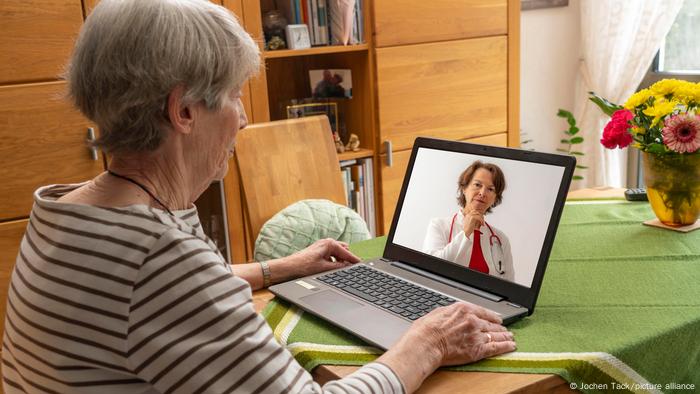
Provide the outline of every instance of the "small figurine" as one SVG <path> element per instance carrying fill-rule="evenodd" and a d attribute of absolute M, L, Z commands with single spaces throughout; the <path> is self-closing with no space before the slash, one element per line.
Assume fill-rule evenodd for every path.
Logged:
<path fill-rule="evenodd" d="M 357 151 L 359 150 L 360 142 L 359 138 L 356 134 L 352 133 L 351 132 L 348 142 L 345 147 L 346 150 L 351 151 Z"/>
<path fill-rule="evenodd" d="M 345 147 L 342 142 L 337 132 L 334 132 L 333 135 L 334 142 L 337 153 L 341 153 L 345 152 Z"/>

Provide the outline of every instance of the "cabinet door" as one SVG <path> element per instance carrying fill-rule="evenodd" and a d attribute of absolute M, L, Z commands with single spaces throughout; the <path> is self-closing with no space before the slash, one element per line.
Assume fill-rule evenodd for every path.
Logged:
<path fill-rule="evenodd" d="M 65 88 L 65 82 L 49 83 L 0 87 L 0 171 L 0 178 L 4 182 L 0 194 L 0 220 L 27 216 L 33 203 L 32 193 L 37 187 L 48 184 L 81 182 L 91 178 L 103 170 L 101 156 L 94 160 L 86 144 L 87 129 L 91 124 L 68 103 L 61 98 Z"/>
<path fill-rule="evenodd" d="M 417 136 L 428 136 L 457 140 L 507 131 L 507 40 L 505 36 L 385 48 L 377 48 L 376 53 L 380 141 L 391 141 L 395 151 L 409 149 Z"/>
<path fill-rule="evenodd" d="M 474 37 L 480 37 L 507 34 L 507 0 L 406 0 L 399 2 L 379 0 L 372 2 L 374 9 L 374 33 L 376 46 L 380 47 L 438 41 L 443 41 Z"/>
<path fill-rule="evenodd" d="M 12 272 L 18 252 L 21 239 L 23 236 L 28 220 L 19 220 L 5 223 L 0 223 L 0 337 L 4 330 L 4 325 L 8 287 Z"/>
<path fill-rule="evenodd" d="M 0 5 L 0 38 L 0 84 L 11 82 L 24 82 L 54 79 L 61 73 L 63 65 L 67 62 L 74 41 L 82 22 L 82 6 L 80 0 L 55 0 L 51 1 L 31 0 L 1 0 Z"/>
<path fill-rule="evenodd" d="M 411 153 L 411 149 L 398 152 L 393 152 L 393 162 L 391 167 L 386 166 L 386 154 L 380 155 L 381 167 L 381 173 L 380 196 L 382 207 L 382 218 L 383 228 L 380 234 L 387 234 L 390 229 L 395 209 L 404 179 Z M 507 133 L 500 133 L 498 134 L 469 139 L 464 141 L 480 144 L 499 146 L 507 146 Z"/>

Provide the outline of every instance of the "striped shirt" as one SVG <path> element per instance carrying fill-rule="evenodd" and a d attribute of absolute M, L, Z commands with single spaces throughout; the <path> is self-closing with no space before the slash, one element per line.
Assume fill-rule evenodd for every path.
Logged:
<path fill-rule="evenodd" d="M 195 208 L 176 212 L 174 217 L 144 205 L 116 208 L 60 203 L 54 200 L 81 185 L 53 185 L 35 191 L 35 202 L 12 276 L 9 292 L 2 353 L 4 392 L 196 393 L 210 392 L 275 393 L 285 392 L 400 393 L 404 390 L 396 375 L 385 364 L 370 363 L 348 377 L 319 386 L 311 377 L 275 339 L 270 328 L 253 307 L 251 290 L 247 282 L 235 276 L 212 242 L 203 232 Z"/>

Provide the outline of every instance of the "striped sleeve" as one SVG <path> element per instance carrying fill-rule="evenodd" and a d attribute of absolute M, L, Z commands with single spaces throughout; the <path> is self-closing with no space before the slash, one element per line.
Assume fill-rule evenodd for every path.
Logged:
<path fill-rule="evenodd" d="M 403 393 L 402 386 L 395 374 L 387 367 L 378 363 L 369 364 L 348 377 L 320 387 L 312 378 L 275 339 L 271 329 L 253 307 L 251 289 L 245 281 L 231 274 L 219 256 L 203 241 L 176 230 L 171 230 L 162 235 L 145 260 L 135 282 L 129 314 L 127 349 L 127 361 L 132 372 L 162 393 L 244 392 L 253 394 L 258 393 L 304 392 L 313 393 Z"/>

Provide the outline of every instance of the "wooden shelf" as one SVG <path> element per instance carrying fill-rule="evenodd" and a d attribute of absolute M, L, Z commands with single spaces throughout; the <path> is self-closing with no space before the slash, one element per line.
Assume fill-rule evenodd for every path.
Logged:
<path fill-rule="evenodd" d="M 372 157 L 374 153 L 373 150 L 361 148 L 357 151 L 347 151 L 343 153 L 339 153 L 338 156 L 339 161 L 351 160 L 355 159 Z"/>
<path fill-rule="evenodd" d="M 326 54 L 367 51 L 370 46 L 366 43 L 361 44 L 344 46 L 342 45 L 338 45 L 314 47 L 305 49 L 284 50 L 264 51 L 264 58 L 268 59 L 273 58 L 281 58 L 302 56 Z"/>

